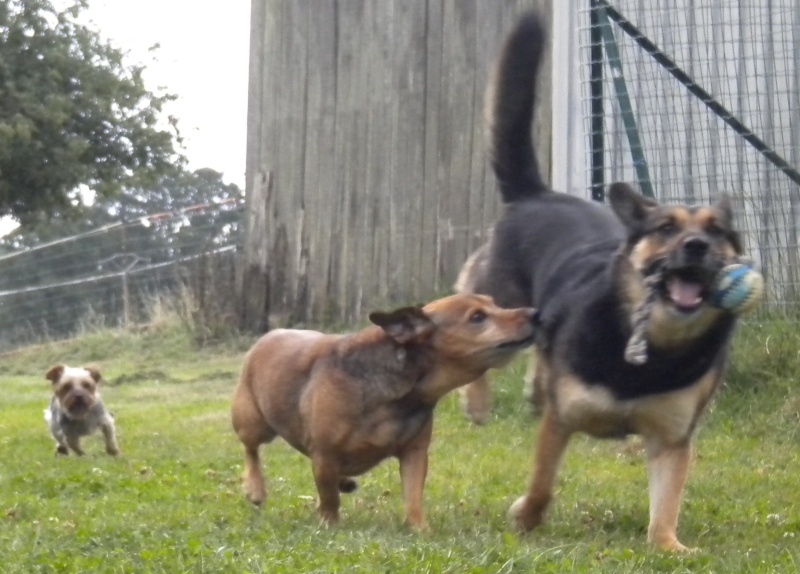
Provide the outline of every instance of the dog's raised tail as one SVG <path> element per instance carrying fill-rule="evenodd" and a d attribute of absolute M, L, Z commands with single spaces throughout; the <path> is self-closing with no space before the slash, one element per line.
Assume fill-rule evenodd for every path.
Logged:
<path fill-rule="evenodd" d="M 531 131 L 533 117 L 537 75 L 545 43 L 545 28 L 537 12 L 530 12 L 523 15 L 507 38 L 489 84 L 486 100 L 486 114 L 489 133 L 491 163 L 498 180 L 503 201 L 509 203 L 532 197 L 549 188 L 542 180 L 534 152 Z"/>

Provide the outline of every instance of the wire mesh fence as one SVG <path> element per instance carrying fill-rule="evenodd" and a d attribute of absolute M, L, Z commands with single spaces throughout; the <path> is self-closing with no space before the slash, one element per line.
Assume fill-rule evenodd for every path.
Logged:
<path fill-rule="evenodd" d="M 188 319 L 210 329 L 212 323 L 234 313 L 235 256 L 242 239 L 242 205 L 240 200 L 228 200 L 169 212 L 151 214 L 131 221 L 114 222 L 82 233 L 62 237 L 25 248 L 15 248 L 8 239 L 0 252 L 0 352 L 9 351 L 28 344 L 71 337 L 92 328 L 127 326 L 146 323 L 165 302 L 183 307 Z"/>
<path fill-rule="evenodd" d="M 647 3 L 630 0 L 586 0 L 581 4 L 579 29 L 585 128 L 587 135 L 587 190 L 597 198 L 605 184 L 615 181 L 637 181 L 645 194 L 651 190 L 657 200 L 692 204 L 716 201 L 724 191 L 733 198 L 746 249 L 767 278 L 769 307 L 774 310 L 796 314 L 800 306 L 800 186 L 800 21 L 800 0 L 655 0 Z"/>

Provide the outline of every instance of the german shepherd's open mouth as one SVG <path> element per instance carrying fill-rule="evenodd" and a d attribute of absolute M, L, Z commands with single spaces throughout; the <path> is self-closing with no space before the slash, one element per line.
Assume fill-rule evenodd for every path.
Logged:
<path fill-rule="evenodd" d="M 687 315 L 697 312 L 710 298 L 713 281 L 715 274 L 706 268 L 697 266 L 688 266 L 675 269 L 665 269 L 662 274 L 663 278 L 658 285 L 658 290 L 663 300 L 671 305 L 673 309 L 679 313 Z"/>

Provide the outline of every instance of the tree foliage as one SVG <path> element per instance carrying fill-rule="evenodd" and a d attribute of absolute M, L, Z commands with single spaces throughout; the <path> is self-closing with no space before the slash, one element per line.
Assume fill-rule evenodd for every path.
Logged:
<path fill-rule="evenodd" d="M 173 118 L 166 118 L 171 127 L 161 120 L 164 104 L 175 97 L 167 94 L 157 94 L 147 89 L 142 76 L 143 66 L 126 66 L 122 52 L 103 40 L 98 33 L 77 21 L 81 11 L 86 8 L 86 0 L 77 0 L 65 10 L 57 10 L 49 0 L 0 0 L 0 216 L 10 215 L 23 222 L 38 214 L 67 211 L 73 207 L 76 192 L 82 185 L 90 188 L 102 197 L 109 197 L 124 188 L 145 187 L 155 182 L 172 165 L 181 161 L 175 150 L 179 137 Z"/>
<path fill-rule="evenodd" d="M 123 316 L 122 285 L 131 293 L 127 306 L 135 317 L 138 308 L 140 316 L 152 297 L 188 286 L 200 297 L 210 289 L 209 267 L 224 265 L 229 278 L 234 252 L 230 250 L 241 243 L 242 194 L 237 185 L 224 183 L 221 174 L 211 169 L 201 169 L 191 173 L 177 167 L 149 187 L 129 189 L 112 198 L 99 197 L 92 205 L 75 207 L 69 214 L 58 213 L 51 217 L 39 213 L 0 241 L 0 349 L 13 348 L 21 342 L 68 335 L 75 332 L 88 315 L 102 318 L 112 325 Z M 222 298 L 226 304 L 231 302 L 229 289 Z M 117 275 L 124 270 L 129 274 L 123 278 Z M 202 312 L 210 313 L 208 304 Z"/>

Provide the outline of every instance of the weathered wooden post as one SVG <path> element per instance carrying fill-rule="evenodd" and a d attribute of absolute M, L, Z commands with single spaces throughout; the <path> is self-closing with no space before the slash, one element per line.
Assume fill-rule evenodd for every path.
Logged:
<path fill-rule="evenodd" d="M 268 207 L 272 183 L 272 173 L 260 171 L 255 174 L 250 197 L 248 197 L 245 213 L 245 239 L 239 266 L 238 289 L 238 305 L 239 329 L 246 332 L 263 333 L 269 330 L 270 292 L 270 279 Z"/>

